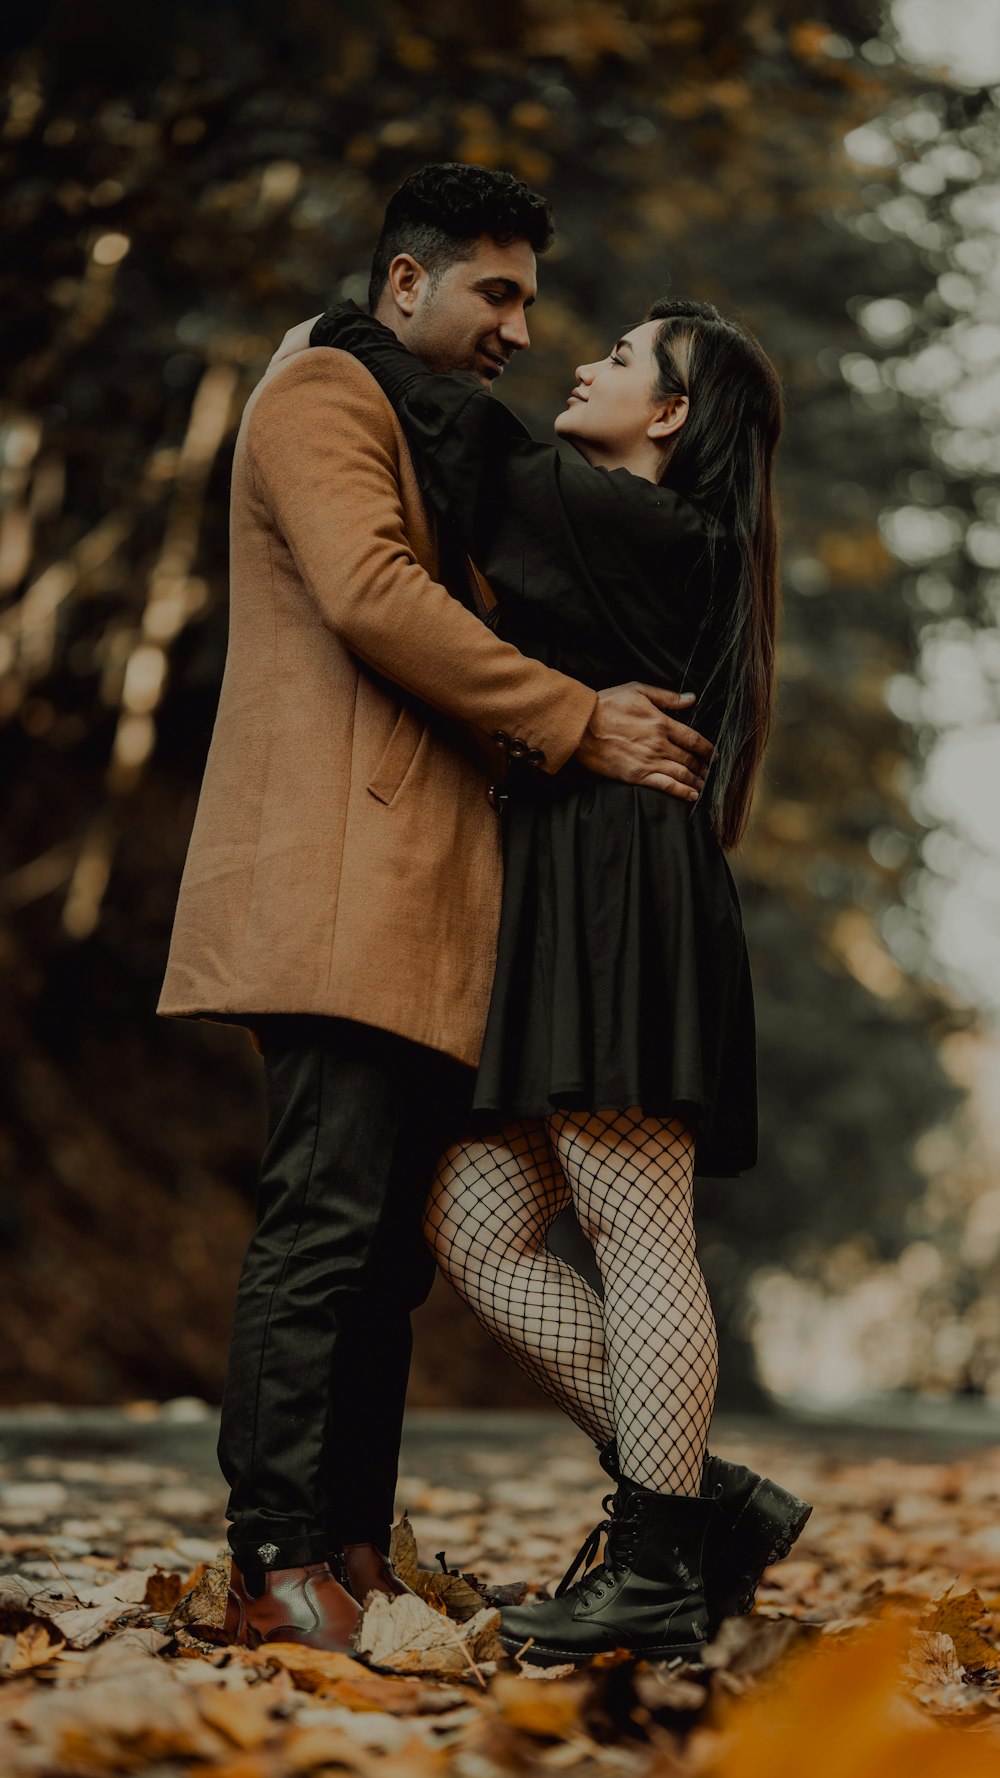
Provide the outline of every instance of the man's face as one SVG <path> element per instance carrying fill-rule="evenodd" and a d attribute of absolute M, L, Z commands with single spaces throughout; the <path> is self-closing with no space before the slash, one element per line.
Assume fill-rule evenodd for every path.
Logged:
<path fill-rule="evenodd" d="M 515 352 L 530 346 L 526 312 L 535 300 L 537 290 L 535 253 L 524 239 L 500 246 L 488 236 L 478 238 L 473 255 L 441 271 L 436 279 L 407 254 L 396 257 L 376 313 L 428 367 L 438 371 L 470 370 L 487 386 L 499 376 Z"/>

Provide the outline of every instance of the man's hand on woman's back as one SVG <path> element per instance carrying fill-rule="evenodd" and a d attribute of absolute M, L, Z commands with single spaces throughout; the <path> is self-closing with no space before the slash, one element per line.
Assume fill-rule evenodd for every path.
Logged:
<path fill-rule="evenodd" d="M 690 694 L 680 694 L 634 681 L 599 692 L 595 709 L 574 757 L 590 771 L 621 781 L 652 787 L 693 803 L 698 800 L 714 749 L 711 743 L 669 712 L 687 707 L 694 701 Z"/>

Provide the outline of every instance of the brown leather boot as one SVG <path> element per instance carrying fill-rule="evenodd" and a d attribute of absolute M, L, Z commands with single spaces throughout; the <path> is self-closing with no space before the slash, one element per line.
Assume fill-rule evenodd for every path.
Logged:
<path fill-rule="evenodd" d="M 356 1601 L 362 1605 L 373 1590 L 391 1598 L 413 1592 L 396 1573 L 389 1560 L 373 1543 L 357 1542 L 342 1546 L 337 1559 L 331 1562 L 339 1578 Z"/>
<path fill-rule="evenodd" d="M 363 1615 L 355 1598 L 336 1580 L 326 1560 L 303 1566 L 264 1572 L 262 1593 L 255 1596 L 249 1592 L 239 1567 L 233 1557 L 224 1626 L 227 1639 L 253 1648 L 263 1641 L 292 1641 L 327 1651 L 354 1654 L 349 1638 Z"/>

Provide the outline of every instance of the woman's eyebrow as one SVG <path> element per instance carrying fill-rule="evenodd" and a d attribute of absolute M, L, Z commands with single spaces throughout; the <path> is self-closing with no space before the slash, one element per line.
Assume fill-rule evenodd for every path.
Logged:
<path fill-rule="evenodd" d="M 628 349 L 631 353 L 633 349 L 629 340 L 625 339 L 618 339 L 611 350 L 618 351 L 622 349 Z"/>

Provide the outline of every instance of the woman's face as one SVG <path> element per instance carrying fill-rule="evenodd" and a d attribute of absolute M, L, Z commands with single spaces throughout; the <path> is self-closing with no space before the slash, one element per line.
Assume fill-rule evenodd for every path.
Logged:
<path fill-rule="evenodd" d="M 577 383 L 554 423 L 557 434 L 570 440 L 590 461 L 612 466 L 638 467 L 640 460 L 654 462 L 661 458 L 664 446 L 685 420 L 688 405 L 686 396 L 653 396 L 659 370 L 652 349 L 660 323 L 649 320 L 627 331 L 604 359 L 576 367 Z"/>

